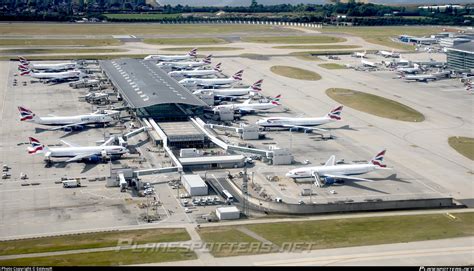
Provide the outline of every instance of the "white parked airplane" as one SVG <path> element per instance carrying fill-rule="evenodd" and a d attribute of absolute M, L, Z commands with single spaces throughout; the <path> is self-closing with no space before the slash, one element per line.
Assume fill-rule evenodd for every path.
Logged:
<path fill-rule="evenodd" d="M 82 71 L 78 70 L 67 71 L 59 72 L 39 72 L 37 73 L 32 71 L 28 69 L 29 70 L 24 70 L 19 74 L 22 76 L 28 75 L 28 76 L 39 79 L 45 79 L 49 81 L 58 81 L 65 80 L 83 78 L 81 77 L 85 75 Z"/>
<path fill-rule="evenodd" d="M 219 63 L 212 69 L 199 69 L 189 70 L 173 71 L 169 72 L 168 75 L 172 76 L 176 76 L 195 77 L 200 77 L 212 75 L 215 75 L 221 72 L 222 72 L 221 68 L 221 63 Z"/>
<path fill-rule="evenodd" d="M 194 91 L 193 94 L 209 93 L 213 93 L 215 96 L 220 97 L 232 97 L 239 96 L 252 95 L 261 91 L 261 86 L 263 82 L 263 79 L 256 81 L 252 86 L 245 88 L 229 88 L 207 89 L 199 89 Z"/>
<path fill-rule="evenodd" d="M 362 57 L 361 60 L 361 64 L 365 67 L 375 68 L 378 67 L 378 63 L 377 63 L 363 59 Z"/>
<path fill-rule="evenodd" d="M 298 168 L 289 171 L 285 176 L 292 178 L 314 178 L 317 186 L 320 187 L 323 185 L 330 185 L 336 183 L 340 183 L 345 180 L 368 181 L 373 181 L 368 179 L 354 177 L 349 175 L 358 175 L 381 169 L 389 169 L 383 162 L 386 151 L 384 150 L 376 155 L 370 162 L 361 164 L 335 165 L 335 157 L 333 154 L 323 166 L 309 167 Z"/>
<path fill-rule="evenodd" d="M 198 67 L 206 66 L 211 64 L 211 59 L 212 55 L 209 55 L 200 61 L 191 61 L 171 62 L 159 62 L 157 65 L 161 67 L 168 67 L 180 69 L 188 69 Z"/>
<path fill-rule="evenodd" d="M 255 103 L 251 103 L 251 99 L 246 100 L 242 103 L 234 103 L 230 104 L 218 105 L 213 107 L 214 112 L 216 112 L 224 108 L 228 108 L 241 113 L 249 113 L 268 110 L 276 107 L 282 104 L 279 103 L 279 102 L 281 95 L 277 95 L 273 100 L 272 98 L 269 102 Z"/>
<path fill-rule="evenodd" d="M 428 74 L 410 75 L 406 75 L 403 73 L 401 73 L 400 78 L 407 81 L 414 81 L 423 82 L 434 81 L 438 79 L 439 78 L 432 74 Z"/>
<path fill-rule="evenodd" d="M 20 56 L 19 59 L 20 63 L 19 68 L 20 70 L 29 69 L 36 70 L 57 71 L 61 71 L 73 69 L 78 68 L 78 64 L 74 62 L 54 63 L 31 63 L 25 58 Z"/>
<path fill-rule="evenodd" d="M 415 63 L 413 67 L 403 67 L 397 68 L 397 72 L 408 74 L 415 74 L 423 71 L 425 69 L 422 69 L 419 65 Z"/>
<path fill-rule="evenodd" d="M 395 58 L 401 57 L 400 56 L 400 54 L 393 51 L 395 50 L 393 50 L 390 52 L 383 50 L 379 51 L 378 53 L 381 55 L 386 58 L 390 57 Z"/>
<path fill-rule="evenodd" d="M 184 86 L 200 86 L 213 87 L 217 87 L 225 85 L 230 85 L 234 83 L 242 80 L 242 78 L 243 70 L 240 70 L 231 77 L 229 78 L 200 78 L 202 79 L 196 78 L 186 78 L 179 81 L 179 83 L 183 85 Z"/>
<path fill-rule="evenodd" d="M 89 114 L 78 115 L 74 116 L 62 116 L 40 117 L 35 114 L 30 110 L 26 108 L 19 106 L 18 109 L 20 113 L 20 121 L 24 121 L 31 122 L 38 124 L 47 125 L 51 125 L 58 126 L 51 129 L 50 130 L 68 129 L 81 128 L 86 125 L 95 124 L 105 124 L 115 121 L 114 116 L 117 116 L 120 112 L 112 110 L 99 111 Z"/>
<path fill-rule="evenodd" d="M 65 144 L 69 146 L 67 147 L 50 148 L 42 144 L 36 139 L 32 137 L 29 137 L 31 147 L 28 147 L 28 154 L 44 153 L 45 157 L 52 158 L 59 157 L 73 157 L 65 161 L 66 163 L 71 162 L 84 160 L 89 161 L 97 161 L 101 158 L 112 156 L 120 156 L 124 154 L 129 152 L 129 150 L 123 146 L 113 145 L 108 145 L 113 142 L 113 137 L 108 140 L 99 146 L 81 146 L 74 144 L 61 140 Z"/>
<path fill-rule="evenodd" d="M 180 55 L 150 55 L 144 58 L 144 60 L 149 60 L 168 61 L 179 61 L 188 60 L 192 58 L 195 58 L 197 54 L 197 48 L 194 48 L 187 53 L 188 54 Z"/>
<path fill-rule="evenodd" d="M 329 113 L 322 117 L 312 118 L 303 118 L 281 117 L 276 117 L 264 118 L 257 121 L 256 124 L 265 128 L 278 127 L 282 127 L 292 129 L 301 129 L 305 131 L 305 132 L 315 130 L 322 131 L 324 132 L 328 130 L 312 127 L 310 126 L 317 126 L 341 120 L 341 115 L 343 107 L 341 104 L 329 112 Z"/>
<path fill-rule="evenodd" d="M 362 52 L 355 52 L 350 56 L 364 58 L 366 57 L 366 51 Z"/>

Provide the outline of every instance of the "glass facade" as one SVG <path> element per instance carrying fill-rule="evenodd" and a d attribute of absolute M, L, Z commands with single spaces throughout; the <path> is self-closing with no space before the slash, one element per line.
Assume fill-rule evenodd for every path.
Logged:
<path fill-rule="evenodd" d="M 461 51 L 448 49 L 447 54 L 447 63 L 448 69 L 455 70 L 465 70 L 474 69 L 474 52 Z"/>

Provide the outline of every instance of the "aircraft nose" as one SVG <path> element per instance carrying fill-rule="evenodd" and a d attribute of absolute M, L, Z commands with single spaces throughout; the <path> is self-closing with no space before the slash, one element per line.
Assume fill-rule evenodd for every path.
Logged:
<path fill-rule="evenodd" d="M 292 177 L 293 174 L 290 172 L 289 172 L 284 175 L 287 177 Z"/>

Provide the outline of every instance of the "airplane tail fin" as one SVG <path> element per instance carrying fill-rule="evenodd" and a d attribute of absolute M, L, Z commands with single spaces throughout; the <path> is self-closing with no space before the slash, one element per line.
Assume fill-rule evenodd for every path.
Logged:
<path fill-rule="evenodd" d="M 207 64 L 211 64 L 211 62 L 212 54 L 209 55 L 203 59 L 203 62 Z"/>
<path fill-rule="evenodd" d="M 258 92 L 262 91 L 261 86 L 263 82 L 263 79 L 261 79 L 257 81 L 251 86 L 252 92 Z"/>
<path fill-rule="evenodd" d="M 18 70 L 21 71 L 25 71 L 30 69 L 31 68 L 27 65 L 29 64 L 25 64 L 21 63 L 23 64 L 18 65 Z"/>
<path fill-rule="evenodd" d="M 328 159 L 324 165 L 325 166 L 334 166 L 335 164 L 335 155 L 331 155 L 329 159 Z"/>
<path fill-rule="evenodd" d="M 39 118 L 30 110 L 24 107 L 20 106 L 18 106 L 18 109 L 20 113 L 20 121 L 33 121 Z"/>
<path fill-rule="evenodd" d="M 31 71 L 30 69 L 26 70 L 21 71 L 20 75 L 22 76 L 29 75 Z"/>
<path fill-rule="evenodd" d="M 220 63 L 216 64 L 216 66 L 214 68 L 214 70 L 218 72 L 222 72 L 221 65 L 221 63 Z"/>
<path fill-rule="evenodd" d="M 31 145 L 32 146 L 28 147 L 28 153 L 31 154 L 42 153 L 40 152 L 46 151 L 49 149 L 41 143 L 36 139 L 32 137 L 29 137 L 29 141 Z"/>
<path fill-rule="evenodd" d="M 333 120 L 341 120 L 341 115 L 343 107 L 342 105 L 339 105 L 328 113 L 327 116 L 328 117 Z"/>
<path fill-rule="evenodd" d="M 26 64 L 29 64 L 29 62 L 25 57 L 19 56 L 18 59 L 20 63 L 28 65 Z"/>
<path fill-rule="evenodd" d="M 278 95 L 274 98 L 272 99 L 271 103 L 275 105 L 281 105 L 280 101 L 281 95 L 280 93 L 279 95 Z"/>
<path fill-rule="evenodd" d="M 370 163 L 375 165 L 381 168 L 386 168 L 386 165 L 384 163 L 384 158 L 386 151 L 385 149 L 381 151 L 371 159 Z"/>
<path fill-rule="evenodd" d="M 196 57 L 197 53 L 197 48 L 194 48 L 188 52 L 188 55 L 194 57 Z"/>
<path fill-rule="evenodd" d="M 242 78 L 243 70 L 240 70 L 232 76 L 235 80 L 242 80 Z"/>

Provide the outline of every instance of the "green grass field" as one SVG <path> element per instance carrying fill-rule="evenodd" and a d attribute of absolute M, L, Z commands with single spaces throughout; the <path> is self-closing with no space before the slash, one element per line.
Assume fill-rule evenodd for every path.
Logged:
<path fill-rule="evenodd" d="M 294 222 L 265 223 L 245 225 L 245 227 L 281 248 L 288 248 L 289 243 L 307 244 L 299 246 L 302 250 L 309 250 L 384 244 L 462 237 L 474 235 L 474 212 L 453 214 L 455 219 L 445 214 L 438 214 L 391 216 L 360 218 L 336 219 Z M 224 243 L 243 242 L 242 247 L 250 243 L 259 241 L 237 230 L 235 225 L 234 226 L 218 227 L 203 228 L 198 232 L 204 241 L 209 244 L 216 243 Z M 227 256 L 234 256 L 248 254 L 267 253 L 271 251 L 246 250 L 227 249 L 231 246 L 222 246 L 220 250 L 218 245 L 212 250 L 212 254 L 218 257 Z"/>
<path fill-rule="evenodd" d="M 273 243 L 277 245 L 287 242 L 310 242 L 314 243 L 314 249 L 384 244 L 450 238 L 474 235 L 474 213 L 461 213 L 453 215 L 457 218 L 455 220 L 444 214 L 417 215 L 395 216 L 364 218 L 336 219 L 316 221 L 310 221 L 286 223 L 256 224 L 247 226 L 247 228 Z"/>
<path fill-rule="evenodd" d="M 55 49 L 42 49 L 33 48 L 29 49 L 5 49 L 1 50 L 0 48 L 0 53 L 7 54 L 18 54 L 22 55 L 33 54 L 66 54 L 87 53 L 106 53 L 121 52 L 125 52 L 128 50 L 122 49 L 102 49 L 98 48 L 82 49 L 61 48 Z"/>
<path fill-rule="evenodd" d="M 201 228 L 198 232 L 202 239 L 207 245 L 212 255 L 216 257 L 222 257 L 242 255 L 252 254 L 252 252 L 247 250 L 242 249 L 238 249 L 238 247 L 228 244 L 217 245 L 222 242 L 246 244 L 246 247 L 250 247 L 250 243 L 257 244 L 255 243 L 261 244 L 261 242 L 249 236 L 234 228 L 213 227 L 209 228 Z"/>
<path fill-rule="evenodd" d="M 144 43 L 160 45 L 204 45 L 217 44 L 221 44 L 228 43 L 224 40 L 219 38 L 158 38 L 154 39 L 144 39 L 143 41 Z"/>
<path fill-rule="evenodd" d="M 471 160 L 474 160 L 474 138 L 466 137 L 462 137 L 452 136 L 454 137 L 449 137 L 448 141 L 449 145 L 459 153 L 464 156 Z"/>
<path fill-rule="evenodd" d="M 377 116 L 401 121 L 420 122 L 425 119 L 423 114 L 407 106 L 392 100 L 378 96 L 362 92 L 347 89 L 337 88 L 331 88 L 326 90 L 326 94 L 331 98 L 339 103 L 360 111 Z"/>
<path fill-rule="evenodd" d="M 353 35 L 361 37 L 368 42 L 385 46 L 391 47 L 395 49 L 406 50 L 414 50 L 414 46 L 398 42 L 394 42 L 389 39 L 392 37 L 397 37 L 400 35 L 404 34 L 416 36 L 423 36 L 437 33 L 442 31 L 443 28 L 439 27 L 434 27 L 418 26 L 414 27 L 406 26 L 379 26 L 377 27 L 325 27 L 318 30 L 324 33 L 344 33 Z"/>
<path fill-rule="evenodd" d="M 308 49 L 315 50 L 322 49 L 320 50 L 331 49 L 345 49 L 360 48 L 360 46 L 354 45 L 285 45 L 283 46 L 275 46 L 272 48 L 279 49 Z"/>
<path fill-rule="evenodd" d="M 119 40 L 115 39 L 0 39 L 0 46 L 84 46 L 88 47 L 103 46 L 114 46 L 122 44 Z"/>
<path fill-rule="evenodd" d="M 241 57 L 250 59 L 255 60 L 269 60 L 269 57 L 264 55 L 248 53 L 244 53 L 239 55 Z"/>
<path fill-rule="evenodd" d="M 195 253 L 185 248 L 174 248 L 171 250 L 157 249 L 156 251 L 148 250 L 150 251 L 128 250 L 97 252 L 72 254 L 56 256 L 39 257 L 29 258 L 23 258 L 8 260 L 0 260 L 0 265 L 3 266 L 111 266 L 136 264 L 164 262 L 190 260 L 198 258 Z"/>
<path fill-rule="evenodd" d="M 301 44 L 322 43 L 332 43 L 343 42 L 347 39 L 337 37 L 325 36 L 278 36 L 276 37 L 241 37 L 241 40 L 245 42 L 262 43 L 288 44 Z"/>
<path fill-rule="evenodd" d="M 318 74 L 314 72 L 294 67 L 286 66 L 273 66 L 269 69 L 274 73 L 279 75 L 287 77 L 300 80 L 309 80 L 313 81 L 320 80 L 321 78 L 322 77 Z"/>
<path fill-rule="evenodd" d="M 161 229 L 139 230 L 121 231 L 105 232 L 89 233 L 51 237 L 5 241 L 0 242 L 0 255 L 8 255 L 58 251 L 84 249 L 116 246 L 119 239 L 124 239 L 129 238 L 139 244 L 147 243 L 185 241 L 190 240 L 189 235 L 185 229 Z"/>
<path fill-rule="evenodd" d="M 263 25 L 225 25 L 213 24 L 205 25 L 189 24 L 191 25 L 181 24 L 177 25 L 171 24 L 136 23 L 132 24 L 128 23 L 92 24 L 56 23 L 2 23 L 0 26 L 0 35 L 145 35 L 168 34 L 211 34 L 228 33 L 249 32 L 253 33 L 268 32 L 298 32 L 297 30 Z"/>
<path fill-rule="evenodd" d="M 290 55 L 302 60 L 309 61 L 324 61 L 316 55 L 312 54 L 312 52 L 293 52 L 288 55 Z"/>
<path fill-rule="evenodd" d="M 335 63 L 322 63 L 324 64 L 319 64 L 318 66 L 328 69 L 332 70 L 335 69 L 345 69 L 347 68 L 343 65 Z"/>
<path fill-rule="evenodd" d="M 166 48 L 160 48 L 160 50 L 169 51 L 189 51 L 194 48 L 197 48 L 199 52 L 204 51 L 210 52 L 215 51 L 227 51 L 236 50 L 240 50 L 243 48 L 235 47 L 219 47 L 215 46 L 217 47 L 184 47 Z"/>
<path fill-rule="evenodd" d="M 179 18 L 182 16 L 179 14 L 170 14 L 150 13 L 144 13 L 142 14 L 102 14 L 108 19 L 118 19 L 143 20 L 151 20 L 170 19 L 174 19 Z"/>

